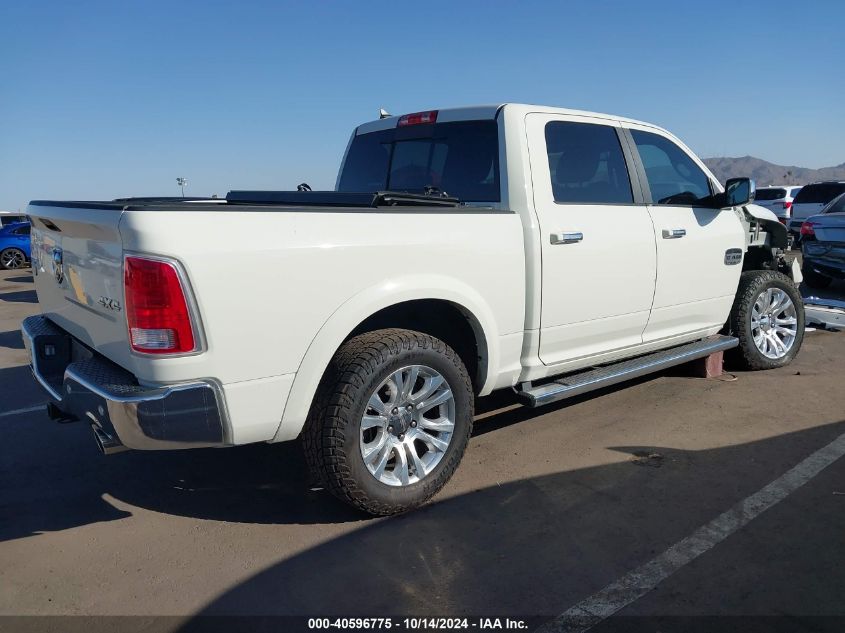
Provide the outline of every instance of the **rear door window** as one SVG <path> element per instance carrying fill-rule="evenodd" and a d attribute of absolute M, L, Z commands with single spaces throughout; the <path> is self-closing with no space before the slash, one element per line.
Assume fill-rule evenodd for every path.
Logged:
<path fill-rule="evenodd" d="M 500 201 L 498 128 L 495 120 L 412 125 L 356 135 L 349 148 L 338 183 L 338 192 L 369 192 L 388 190 L 422 193 L 431 187 L 463 201 L 496 202 Z"/>
<path fill-rule="evenodd" d="M 711 195 L 710 180 L 705 173 L 686 152 L 670 140 L 657 134 L 636 130 L 630 130 L 645 170 L 653 202 L 657 204 L 680 205 L 692 205 Z"/>
<path fill-rule="evenodd" d="M 558 121 L 552 121 L 545 126 L 545 136 L 554 200 L 559 203 L 585 203 L 628 204 L 633 203 L 631 184 L 624 156 L 616 129 L 605 125 Z"/>

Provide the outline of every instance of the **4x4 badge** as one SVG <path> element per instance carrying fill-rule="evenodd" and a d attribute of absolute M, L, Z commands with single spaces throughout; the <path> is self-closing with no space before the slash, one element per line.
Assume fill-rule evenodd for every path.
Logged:
<path fill-rule="evenodd" d="M 122 309 L 120 302 L 105 296 L 101 296 L 97 302 L 107 309 L 117 311 L 121 311 Z"/>

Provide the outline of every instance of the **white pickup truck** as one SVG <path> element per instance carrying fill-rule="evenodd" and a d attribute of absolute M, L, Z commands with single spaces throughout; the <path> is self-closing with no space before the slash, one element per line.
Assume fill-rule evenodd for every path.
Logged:
<path fill-rule="evenodd" d="M 532 105 L 509 104 L 422 112 L 361 124 L 352 134 L 333 192 L 230 192 L 225 200 L 125 199 L 108 202 L 31 202 L 33 272 L 42 314 L 24 320 L 23 333 L 35 377 L 51 396 L 50 417 L 90 422 L 102 451 L 191 448 L 302 439 L 313 477 L 338 497 L 372 514 L 394 514 L 423 504 L 445 484 L 461 460 L 471 432 L 475 397 L 509 388 L 528 406 L 539 406 L 728 349 L 745 368 L 764 369 L 787 365 L 800 349 L 805 323 L 797 269 L 782 259 L 787 233 L 772 212 L 753 206 L 754 182 L 735 178 L 723 188 L 686 145 L 660 127 L 619 117 Z"/>

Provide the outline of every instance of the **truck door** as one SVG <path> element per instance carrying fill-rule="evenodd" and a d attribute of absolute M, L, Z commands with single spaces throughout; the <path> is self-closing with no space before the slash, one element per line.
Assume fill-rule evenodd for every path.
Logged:
<path fill-rule="evenodd" d="M 653 220 L 657 249 L 657 280 L 652 313 L 644 333 L 644 343 L 679 336 L 710 333 L 725 323 L 734 299 L 742 267 L 741 260 L 745 245 L 744 228 L 733 210 L 715 209 L 697 204 L 697 200 L 712 195 L 711 179 L 690 153 L 671 138 L 655 130 L 644 126 L 626 125 L 644 172 L 643 192 L 650 197 L 649 211 Z"/>
<path fill-rule="evenodd" d="M 608 119 L 538 113 L 526 115 L 526 123 L 534 201 L 540 228 L 542 257 L 540 359 L 548 366 L 640 344 L 649 317 L 654 291 L 656 264 L 654 231 L 647 206 L 643 205 L 638 183 L 631 181 L 617 123 Z"/>

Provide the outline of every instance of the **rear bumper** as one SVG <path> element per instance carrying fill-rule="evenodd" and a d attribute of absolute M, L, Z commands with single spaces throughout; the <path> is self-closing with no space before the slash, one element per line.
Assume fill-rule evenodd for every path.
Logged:
<path fill-rule="evenodd" d="M 26 318 L 22 325 L 23 340 L 29 355 L 33 375 L 54 401 L 50 411 L 53 417 L 86 420 L 93 426 L 99 443 L 114 452 L 122 447 L 143 450 L 165 450 L 230 445 L 227 414 L 221 388 L 213 380 L 155 386 L 142 386 L 132 374 L 76 341 L 72 336 L 41 315 Z"/>

